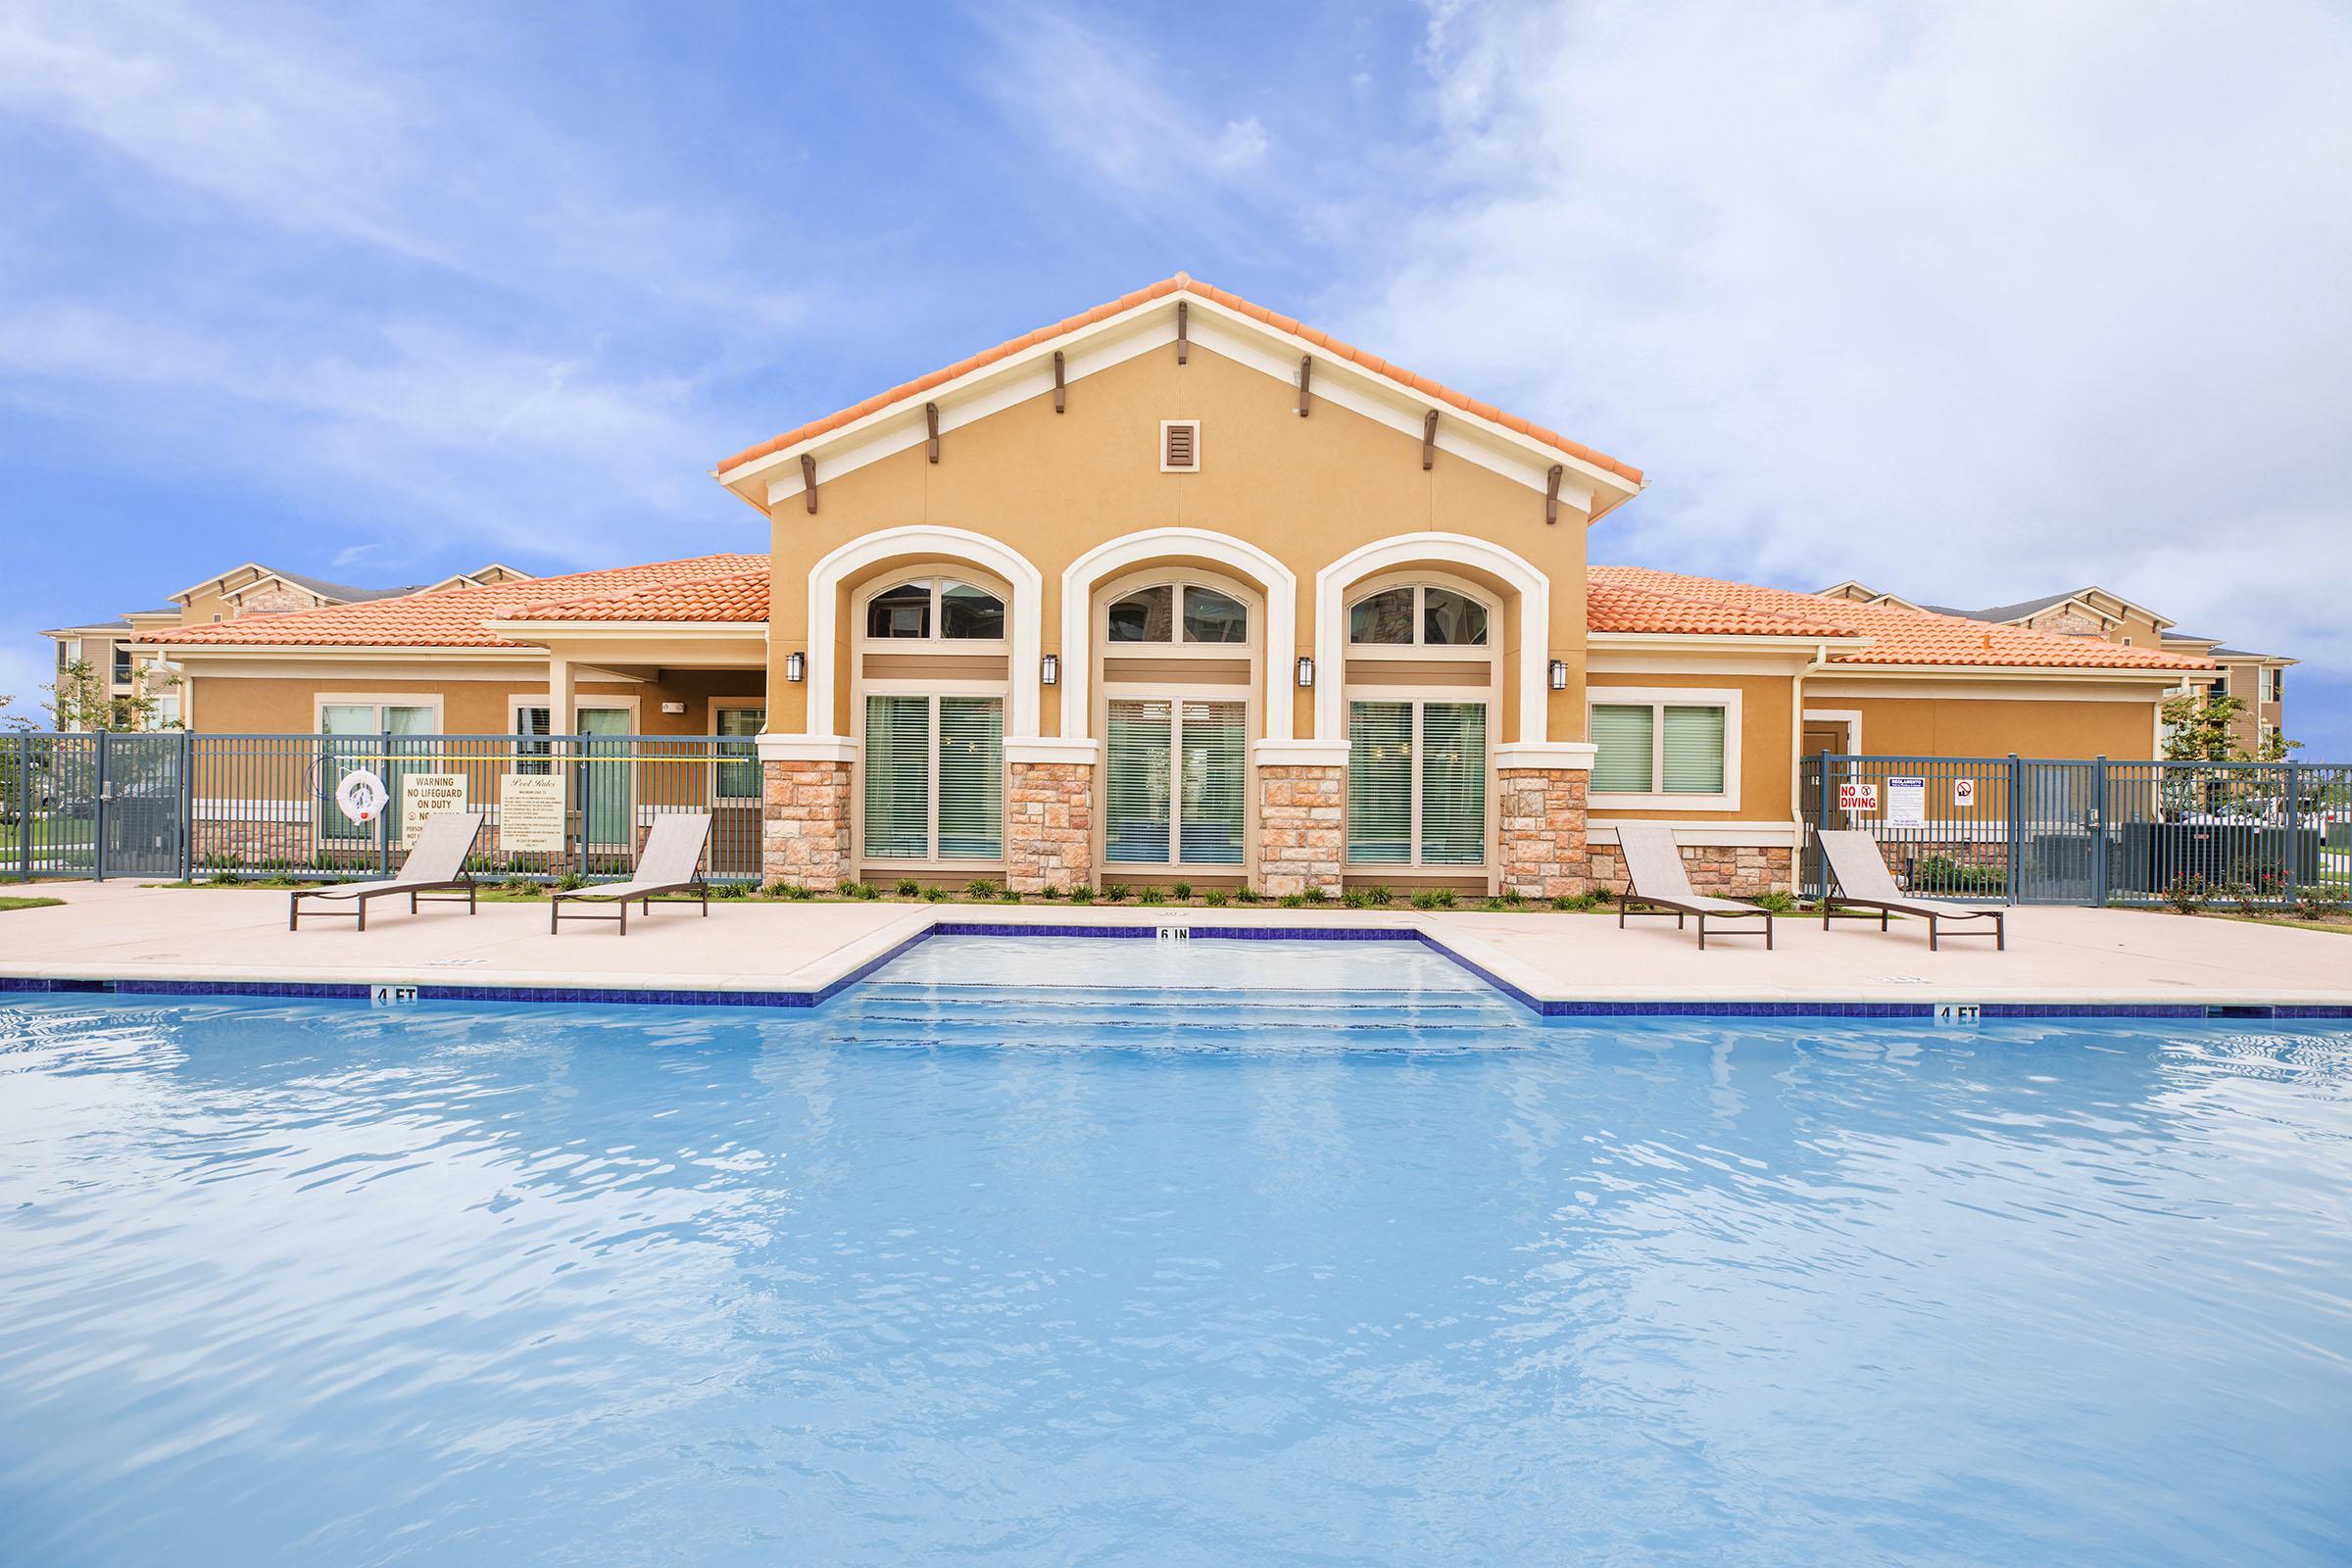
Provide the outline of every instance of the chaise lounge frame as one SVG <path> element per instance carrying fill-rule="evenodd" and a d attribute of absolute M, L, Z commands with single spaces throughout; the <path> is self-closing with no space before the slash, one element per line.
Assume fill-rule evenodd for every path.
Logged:
<path fill-rule="evenodd" d="M 561 919 L 618 921 L 618 934 L 626 936 L 628 904 L 637 901 L 649 917 L 654 896 L 681 892 L 698 894 L 704 918 L 709 916 L 710 888 L 700 869 L 713 819 L 709 811 L 665 812 L 656 816 L 630 881 L 553 894 L 551 905 L 551 933 L 560 931 Z M 564 906 L 583 902 L 614 904 L 614 914 L 596 914 Z"/>
<path fill-rule="evenodd" d="M 1616 828 L 1628 879 L 1626 891 L 1619 900 L 1619 925 L 1623 930 L 1629 915 L 1673 914 L 1682 930 L 1688 916 L 1698 918 L 1698 950 L 1705 951 L 1708 920 L 1762 918 L 1767 951 L 1774 949 L 1773 912 L 1751 904 L 1699 894 L 1690 887 L 1672 829 L 1662 825 L 1626 823 Z"/>
<path fill-rule="evenodd" d="M 478 911 L 477 886 L 464 866 L 486 820 L 485 811 L 439 812 L 426 817 L 398 872 L 389 878 L 294 891 L 290 899 L 288 930 L 299 930 L 299 920 L 306 912 L 312 917 L 356 917 L 356 929 L 365 932 L 368 903 L 376 899 L 407 895 L 412 914 L 417 912 L 420 902 L 466 902 L 469 915 Z M 304 900 L 349 902 L 352 909 L 304 908 Z M 463 894 L 444 891 L 463 888 Z"/>
<path fill-rule="evenodd" d="M 1954 935 L 1992 935 L 1998 951 L 2005 951 L 2005 911 L 1974 907 L 1947 901 L 1922 898 L 1904 893 L 1893 881 L 1875 839 L 1865 830 L 1844 829 L 1817 831 L 1831 886 L 1838 891 L 1825 893 L 1822 907 L 1825 931 L 1837 906 L 1880 911 L 1882 932 L 1889 929 L 1889 916 L 1894 912 L 1927 919 L 1931 951 L 1938 951 L 1940 922 L 1956 920 L 1991 920 L 1990 930 L 1975 927 L 1955 931 Z"/>

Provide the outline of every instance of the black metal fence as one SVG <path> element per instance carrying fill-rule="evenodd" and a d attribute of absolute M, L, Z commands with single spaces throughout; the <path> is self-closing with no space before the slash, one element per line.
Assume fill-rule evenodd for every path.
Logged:
<path fill-rule="evenodd" d="M 710 810 L 713 823 L 706 873 L 714 881 L 757 882 L 760 871 L 760 770 L 752 739 L 665 736 L 220 735 L 167 732 L 139 734 L 24 734 L 0 738 L 0 876 L 336 879 L 389 873 L 426 811 L 449 808 L 484 809 L 489 818 L 470 868 L 479 876 L 554 881 L 625 878 L 655 815 L 682 809 Z"/>
<path fill-rule="evenodd" d="M 1807 827 L 1799 881 L 1818 893 L 1827 875 L 1812 836 L 1821 827 L 1870 831 L 1893 872 L 1924 895 L 2021 904 L 2157 904 L 2183 890 L 2200 897 L 2272 905 L 2352 899 L 2352 763 L 2116 761 L 2105 759 L 1940 758 L 1827 754 L 1804 759 L 1801 810 Z"/>

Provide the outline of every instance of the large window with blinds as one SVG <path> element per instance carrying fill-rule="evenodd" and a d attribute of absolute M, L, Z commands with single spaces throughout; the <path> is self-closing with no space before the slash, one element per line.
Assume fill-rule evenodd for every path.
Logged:
<path fill-rule="evenodd" d="M 1353 701 L 1348 708 L 1348 859 L 1352 866 L 1473 867 L 1486 864 L 1488 814 L 1488 707 L 1487 703 L 1397 699 Z"/>
<path fill-rule="evenodd" d="M 863 712 L 860 854 L 865 859 L 903 861 L 965 861 L 1003 858 L 1003 698 L 992 696 L 868 694 Z"/>
<path fill-rule="evenodd" d="M 1635 804 L 1727 809 L 1738 806 L 1739 694 L 1735 692 L 1628 692 L 1596 688 L 1590 711 L 1590 735 L 1596 752 L 1591 781 L 1592 796 L 1612 806 Z"/>
<path fill-rule="evenodd" d="M 1248 732 L 1246 702 L 1154 699 L 1113 699 L 1106 704 L 1104 747 L 1104 860 L 1113 865 L 1231 866 L 1243 863 L 1245 851 Z"/>

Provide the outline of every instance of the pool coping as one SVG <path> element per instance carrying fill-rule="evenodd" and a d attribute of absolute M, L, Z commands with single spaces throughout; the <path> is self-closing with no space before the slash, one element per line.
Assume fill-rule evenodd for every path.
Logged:
<path fill-rule="evenodd" d="M 954 913 L 924 913 L 841 949 L 839 971 L 815 983 L 790 988 L 668 987 L 339 979 L 282 980 L 80 974 L 54 976 L 0 975 L 0 996 L 234 997 L 307 1001 L 497 1003 L 813 1009 L 935 936 L 1152 940 L 1180 930 L 1186 939 L 1416 943 L 1439 954 L 1541 1018 L 1734 1017 L 1869 1018 L 1925 1021 L 2095 1018 L 2271 1020 L 2352 1020 L 2352 1002 L 2254 996 L 2164 1002 L 2094 996 L 1894 1000 L 1772 996 L 1683 998 L 1583 997 L 1559 994 L 1531 971 L 1465 932 L 1438 933 L 1412 915 L 1342 925 L 1263 921 L 1243 923 L 1158 918 L 1102 921 L 978 920 Z"/>

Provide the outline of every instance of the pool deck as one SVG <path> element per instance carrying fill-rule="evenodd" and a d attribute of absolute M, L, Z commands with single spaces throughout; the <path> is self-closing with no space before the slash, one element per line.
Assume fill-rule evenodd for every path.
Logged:
<path fill-rule="evenodd" d="M 662 1000 L 806 1006 L 934 930 L 979 927 L 1011 933 L 1082 928 L 1097 932 L 1176 925 L 1252 934 L 1391 934 L 1439 946 L 1547 1011 L 1606 1011 L 1661 1004 L 1970 1004 L 2026 1009 L 2352 1008 L 2352 936 L 2154 912 L 2042 907 L 2010 910 L 2009 951 L 1996 953 L 1988 939 L 1946 937 L 1941 952 L 1929 953 L 1923 923 L 1840 919 L 1826 933 L 1817 919 L 1783 917 L 1771 954 L 1754 935 L 1712 938 L 1705 954 L 1669 919 L 1642 919 L 1620 932 L 1613 912 L 1585 914 L 944 905 L 715 902 L 707 920 L 682 904 L 632 919 L 625 939 L 610 925 L 581 925 L 551 936 L 546 904 L 485 904 L 474 916 L 443 904 L 416 915 L 379 904 L 364 935 L 340 921 L 286 931 L 284 892 L 154 888 L 122 882 L 22 889 L 65 900 L 63 906 L 0 913 L 0 990 L 24 990 L 24 981 L 149 988 L 409 986 L 564 994 L 566 1000 Z"/>

